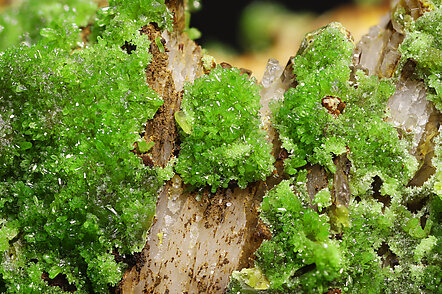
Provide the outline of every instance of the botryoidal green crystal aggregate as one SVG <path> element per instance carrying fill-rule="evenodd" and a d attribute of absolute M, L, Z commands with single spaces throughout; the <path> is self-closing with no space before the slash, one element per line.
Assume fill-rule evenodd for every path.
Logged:
<path fill-rule="evenodd" d="M 260 127 L 260 120 L 259 115 L 260 103 L 259 86 L 245 74 L 241 74 L 238 68 L 226 69 L 219 66 L 206 75 L 195 80 L 193 85 L 189 84 L 185 87 L 182 106 L 185 117 L 180 124 L 183 130 L 181 148 L 176 169 L 185 182 L 197 187 L 201 187 L 207 185 L 211 186 L 213 193 L 219 187 L 226 188 L 231 181 L 236 181 L 240 187 L 244 188 L 249 183 L 261 179 L 265 179 L 273 170 L 273 157 L 270 153 L 272 147 L 266 140 L 265 132 Z"/>
<path fill-rule="evenodd" d="M 43 22 L 47 27 L 42 28 L 39 36 L 27 43 L 17 44 L 0 53 L 0 262 L 0 291 L 11 293 L 58 293 L 75 289 L 80 293 L 107 293 L 109 285 L 115 285 L 121 278 L 124 266 L 116 261 L 114 254 L 130 254 L 144 247 L 144 237 L 154 216 L 157 193 L 162 184 L 154 169 L 144 166 L 140 159 L 131 152 L 146 124 L 163 102 L 146 83 L 145 68 L 151 59 L 148 37 L 139 33 L 141 27 L 154 20 L 163 28 L 171 25 L 170 15 L 163 1 L 109 1 L 110 6 L 96 11 L 96 5 L 91 1 L 82 1 L 84 5 L 95 7 L 88 16 L 82 15 L 81 19 L 96 19 L 87 43 L 81 38 L 79 25 L 88 23 L 75 23 L 77 13 L 83 13 L 84 9 L 75 10 L 78 0 L 71 4 L 52 1 L 25 1 L 23 8 L 40 6 L 55 9 L 60 5 L 73 16 L 65 19 L 63 14 L 51 21 Z M 66 278 L 67 283 L 61 287 L 49 286 L 47 279 Z M 124 48 L 125 42 L 130 42 L 136 49 L 129 53 Z M 153 5 L 157 10 L 142 10 L 142 2 L 149 7 Z M 43 13 L 37 18 L 41 19 L 48 15 Z"/>

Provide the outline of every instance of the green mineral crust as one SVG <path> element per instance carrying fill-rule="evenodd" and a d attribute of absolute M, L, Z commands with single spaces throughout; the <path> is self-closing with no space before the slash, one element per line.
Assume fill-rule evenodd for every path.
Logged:
<path fill-rule="evenodd" d="M 267 194 L 262 204 L 262 217 L 270 226 L 273 236 L 271 240 L 262 244 L 257 254 L 257 266 L 262 269 L 269 280 L 272 289 L 317 289 L 318 293 L 324 292 L 328 282 L 336 278 L 342 265 L 342 259 L 338 241 L 329 238 L 330 224 L 326 214 L 319 214 L 312 209 L 307 208 L 306 198 L 306 191 L 302 187 L 296 188 L 291 187 L 289 181 L 283 181 Z M 275 264 L 279 266 L 270 266 Z"/>
<path fill-rule="evenodd" d="M 340 24 L 333 23 L 306 36 L 296 56 L 292 59 L 293 71 L 297 85 L 286 92 L 283 100 L 273 105 L 274 124 L 289 155 L 285 162 L 287 172 L 292 175 L 292 179 L 283 181 L 267 193 L 262 202 L 261 217 L 271 230 L 272 238 L 264 241 L 256 253 L 255 269 L 261 274 L 254 278 L 270 284 L 268 289 L 252 287 L 248 282 L 251 278 L 242 271 L 233 273 L 230 293 L 342 293 L 405 293 L 438 293 L 442 277 L 440 268 L 442 239 L 440 222 L 442 205 L 441 191 L 442 175 L 440 135 L 433 140 L 435 154 L 431 164 L 436 170 L 422 186 L 416 187 L 408 184 L 420 165 L 410 153 L 411 139 L 401 135 L 388 121 L 387 101 L 394 92 L 395 77 L 388 79 L 380 79 L 352 66 L 353 44 L 347 32 Z M 407 27 L 408 32 L 400 49 L 403 54 L 401 65 L 411 58 L 416 65 L 415 78 L 424 79 L 428 89 L 428 98 L 437 106 L 440 101 L 440 36 L 440 4 L 434 4 L 430 10 Z M 312 172 L 311 166 L 322 166 L 328 173 L 328 186 L 316 193 L 313 197 L 308 192 L 305 174 Z M 336 174 L 343 173 L 338 161 L 343 158 L 349 158 L 348 190 L 351 194 L 349 204 L 338 206 L 339 194 Z"/>
<path fill-rule="evenodd" d="M 260 86 L 238 69 L 207 66 L 207 73 L 184 87 L 181 110 L 174 113 L 180 141 L 180 154 L 163 168 L 146 166 L 135 153 L 149 153 L 159 145 L 142 137 L 146 122 L 152 118 L 164 101 L 146 84 L 146 68 L 151 62 L 150 39 L 141 29 L 152 22 L 158 30 L 172 29 L 172 17 L 163 0 L 109 0 L 109 6 L 98 9 L 94 1 L 43 1 L 23 0 L 22 5 L 4 13 L 0 20 L 0 88 L 0 293 L 106 293 L 121 280 L 124 265 L 118 261 L 141 249 L 155 213 L 155 203 L 161 186 L 177 173 L 191 188 L 215 190 L 237 185 L 242 189 L 270 176 L 274 170 L 274 155 L 260 116 Z M 273 125 L 289 155 L 284 162 L 286 174 L 271 177 L 273 187 L 265 194 L 260 210 L 261 218 L 272 234 L 256 252 L 255 267 L 233 273 L 229 292 L 237 293 L 440 293 L 442 233 L 442 140 L 438 132 L 440 120 L 418 142 L 392 125 L 387 105 L 400 75 L 413 64 L 411 78 L 425 83 L 427 98 L 441 111 L 441 54 L 442 50 L 441 5 L 439 1 L 418 1 L 425 11 L 419 16 L 406 9 L 406 1 L 397 1 L 392 17 L 393 27 L 405 37 L 399 48 L 402 57 L 394 77 L 387 79 L 371 76 L 353 64 L 354 45 L 349 33 L 339 23 L 332 23 L 306 36 L 296 56 L 290 59 L 294 81 L 282 100 L 271 105 Z M 324 183 L 313 195 L 309 186 L 315 170 L 325 176 Z M 431 172 L 422 185 L 410 185 L 416 172 L 427 166 Z M 428 158 L 420 163 L 411 151 L 414 143 Z M 154 42 L 162 55 L 170 52 L 158 36 Z"/>
<path fill-rule="evenodd" d="M 402 54 L 402 62 L 410 60 L 416 63 L 417 70 L 416 73 L 417 79 L 423 79 L 428 89 L 428 100 L 433 101 L 437 109 L 442 112 L 442 25 L 442 6 L 441 1 L 424 2 L 427 6 L 429 11 L 425 13 L 420 17 L 415 20 L 407 14 L 405 10 L 399 5 L 395 11 L 394 18 L 398 26 L 405 32 L 406 36 L 399 49 Z"/>
<path fill-rule="evenodd" d="M 264 130 L 260 128 L 260 120 L 259 115 L 260 103 L 259 88 L 255 81 L 248 78 L 247 74 L 241 74 L 239 68 L 225 69 L 217 67 L 208 74 L 199 78 L 191 85 L 185 86 L 182 108 L 186 118 L 179 118 L 179 123 L 183 131 L 181 149 L 176 167 L 176 171 L 180 174 L 185 182 L 197 187 L 210 185 L 213 193 L 219 187 L 226 188 L 231 181 L 237 181 L 238 185 L 243 188 L 249 183 L 260 179 L 264 179 L 272 172 L 274 159 L 270 153 L 271 147 L 267 142 Z M 182 117 L 181 114 L 174 117 Z"/>
<path fill-rule="evenodd" d="M 400 141 L 394 128 L 383 120 L 386 116 L 385 109 L 387 100 L 395 90 L 390 81 L 367 76 L 361 71 L 356 71 L 350 80 L 353 44 L 344 28 L 339 23 L 333 23 L 307 36 L 293 61 L 294 72 L 298 85 L 286 92 L 285 97 L 275 114 L 275 123 L 280 132 L 284 146 L 291 155 L 288 164 L 288 173 L 294 173 L 296 168 L 303 166 L 308 162 L 312 164 L 319 163 L 334 173 L 335 169 L 332 158 L 347 152 L 354 167 L 354 173 L 361 177 L 379 175 L 382 179 L 397 182 L 405 182 L 415 170 L 416 164 L 413 157 L 406 150 L 406 144 Z"/>
<path fill-rule="evenodd" d="M 115 285 L 121 278 L 123 267 L 121 263 L 117 264 L 114 254 L 126 255 L 141 249 L 144 244 L 143 236 L 148 230 L 155 212 L 156 194 L 162 183 L 154 170 L 143 165 L 140 159 L 131 152 L 134 142 L 141 141 L 140 134 L 144 126 L 163 102 L 146 83 L 145 68 L 151 59 L 148 36 L 139 34 L 141 27 L 154 20 L 160 27 L 169 27 L 172 22 L 164 1 L 109 1 L 110 6 L 100 9 L 95 17 L 96 5 L 91 1 L 24 1 L 23 6 L 14 13 L 25 29 L 30 28 L 25 17 L 41 20 L 40 36 L 29 31 L 29 42 L 15 45 L 0 53 L 0 229 L 0 291 L 11 293 L 56 293 L 75 290 L 79 293 L 106 293 L 110 285 Z M 85 26 L 96 17 L 95 25 L 90 25 L 92 32 L 88 40 L 82 39 L 80 26 Z M 66 280 L 60 287 L 49 286 L 53 280 Z M 135 50 L 128 52 L 124 46 L 129 41 Z M 61 12 L 51 20 L 51 12 Z M 11 45 L 20 39 L 9 38 Z M 150 11 L 142 7 L 156 7 Z M 3 39 L 9 37 L 0 32 Z M 13 28 L 9 25 L 6 32 Z"/>

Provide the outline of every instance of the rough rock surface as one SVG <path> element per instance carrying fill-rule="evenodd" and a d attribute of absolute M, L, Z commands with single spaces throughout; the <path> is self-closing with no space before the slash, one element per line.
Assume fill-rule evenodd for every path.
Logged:
<path fill-rule="evenodd" d="M 186 193 L 179 177 L 176 175 L 161 193 L 157 208 L 158 213 L 155 224 L 151 229 L 146 246 L 142 256 L 144 264 L 140 264 L 125 275 L 122 288 L 123 293 L 223 293 L 229 282 L 229 278 L 232 271 L 248 264 L 248 257 L 260 244 L 260 237 L 254 235 L 258 222 L 256 211 L 263 195 L 262 185 L 255 185 L 251 188 L 242 190 L 238 188 L 223 190 L 210 197 L 206 194 L 199 197 L 198 193 Z"/>

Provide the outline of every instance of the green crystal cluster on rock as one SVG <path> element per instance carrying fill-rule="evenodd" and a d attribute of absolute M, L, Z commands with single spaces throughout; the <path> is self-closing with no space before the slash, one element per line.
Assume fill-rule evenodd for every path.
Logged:
<path fill-rule="evenodd" d="M 176 169 L 185 182 L 197 187 L 210 185 L 214 193 L 219 186 L 226 188 L 231 181 L 237 181 L 238 185 L 243 188 L 249 183 L 261 179 L 265 179 L 273 170 L 273 157 L 270 153 L 271 147 L 267 141 L 264 130 L 260 128 L 259 110 L 260 106 L 259 86 L 245 74 L 241 74 L 238 68 L 226 69 L 219 66 L 209 73 L 195 80 L 193 85 L 189 84 L 185 87 L 182 108 L 186 118 L 180 119 L 183 130 L 190 133 L 183 132 L 181 147 Z"/>
<path fill-rule="evenodd" d="M 338 249 L 339 245 L 337 241 L 329 238 L 330 224 L 326 214 L 319 214 L 309 207 L 305 200 L 309 198 L 304 187 L 290 187 L 290 181 L 283 181 L 266 195 L 262 203 L 261 216 L 270 227 L 273 235 L 271 240 L 263 242 L 257 254 L 257 266 L 263 269 L 266 276 L 269 280 L 272 288 L 286 291 L 303 290 L 315 288 L 319 294 L 326 291 L 328 283 L 339 276 L 342 260 L 341 253 Z"/>
<path fill-rule="evenodd" d="M 162 30 L 172 28 L 172 17 L 163 0 L 109 0 L 109 7 L 98 9 L 93 1 L 24 0 L 21 6 L 0 16 L 0 92 L 0 293 L 105 293 L 120 281 L 125 265 L 118 261 L 141 249 L 155 213 L 155 204 L 159 190 L 177 172 L 186 183 L 201 189 L 210 186 L 212 192 L 235 183 L 241 188 L 269 177 L 274 169 L 274 157 L 259 115 L 260 86 L 237 68 L 216 67 L 185 86 L 181 108 L 175 115 L 181 139 L 179 156 L 162 168 L 147 167 L 134 153 L 148 153 L 155 143 L 144 140 L 142 132 L 164 101 L 146 84 L 146 68 L 152 59 L 149 38 L 142 29 L 150 23 Z M 441 262 L 442 234 L 442 138 L 439 134 L 440 122 L 429 123 L 423 142 L 413 142 L 411 137 L 390 124 L 387 102 L 394 92 L 398 77 L 413 64 L 412 79 L 425 82 L 428 100 L 441 110 L 441 1 L 420 1 L 427 11 L 415 18 L 399 3 L 393 13 L 393 26 L 406 36 L 399 49 L 402 55 L 396 75 L 389 79 L 380 79 L 353 65 L 354 45 L 348 32 L 339 23 L 333 23 L 307 36 L 292 61 L 294 81 L 282 100 L 272 105 L 273 124 L 289 156 L 284 162 L 287 174 L 274 176 L 266 183 L 274 187 L 264 195 L 260 213 L 272 236 L 256 251 L 255 267 L 232 274 L 231 293 L 417 293 L 438 293 L 442 279 Z M 415 172 L 424 168 L 431 171 L 421 186 L 410 184 Z M 415 143 L 426 157 L 420 164 L 410 151 Z M 157 37 L 155 42 L 162 54 L 183 48 L 169 48 Z"/>
<path fill-rule="evenodd" d="M 114 253 L 124 255 L 139 251 L 144 245 L 144 236 L 149 228 L 155 212 L 156 197 L 162 182 L 154 169 L 144 166 L 141 160 L 131 152 L 134 142 L 141 141 L 140 135 L 145 125 L 163 102 L 146 83 L 145 69 L 151 59 L 148 36 L 139 34 L 141 27 L 154 20 L 163 27 L 171 26 L 170 15 L 163 1 L 142 1 L 148 7 L 157 7 L 155 11 L 141 10 L 141 1 L 109 1 L 110 6 L 99 10 L 90 41 L 85 44 L 81 39 L 79 24 L 70 21 L 79 20 L 74 17 L 64 19 L 68 23 L 50 22 L 40 31 L 41 37 L 36 37 L 34 45 L 21 44 L 0 52 L 0 190 L 0 289 L 12 293 L 56 293 L 75 290 L 79 293 L 106 293 L 110 285 L 115 285 L 121 278 L 124 265 L 115 261 Z M 60 287 L 49 286 L 54 279 L 67 281 Z M 27 1 L 24 9 L 38 6 L 39 1 Z M 124 47 L 126 41 L 137 48 L 129 53 Z M 62 9 L 75 13 L 75 6 L 67 5 Z M 62 2 L 53 3 L 53 10 Z"/>
<path fill-rule="evenodd" d="M 259 273 L 265 273 L 254 279 L 254 285 L 269 284 L 265 289 L 252 286 L 242 275 L 234 274 L 229 293 L 324 293 L 331 289 L 339 289 L 346 293 L 437 293 L 441 281 L 440 258 L 441 238 L 440 221 L 442 200 L 433 193 L 428 185 L 420 189 L 404 188 L 401 195 L 396 195 L 396 199 L 414 197 L 429 197 L 430 201 L 426 206 L 414 213 L 407 210 L 405 201 L 392 201 L 391 205 L 386 207 L 374 198 L 371 192 L 358 195 L 361 199 L 352 201 L 349 207 L 350 225 L 338 233 L 330 227 L 329 209 L 324 213 L 315 212 L 309 205 L 307 192 L 303 183 L 292 184 L 288 181 L 283 181 L 269 192 L 263 200 L 261 216 L 271 230 L 273 239 L 264 241 L 256 254 L 255 266 Z M 426 223 L 423 229 L 420 223 L 422 217 L 426 217 Z"/>
<path fill-rule="evenodd" d="M 426 3 L 429 11 L 425 13 L 420 17 L 415 20 L 407 14 L 405 10 L 399 5 L 394 14 L 394 19 L 398 25 L 404 32 L 406 36 L 399 49 L 402 55 L 402 61 L 403 65 L 408 59 L 416 63 L 416 78 L 424 80 L 428 90 L 428 100 L 433 101 L 437 109 L 442 110 L 442 31 L 442 5 L 440 0 L 436 0 Z"/>
<path fill-rule="evenodd" d="M 441 186 L 442 180 L 440 135 L 434 139 L 435 154 L 432 163 L 436 171 L 422 186 L 416 187 L 408 184 L 418 167 L 417 161 L 409 152 L 411 143 L 387 122 L 386 101 L 394 93 L 393 79 L 381 79 L 352 68 L 353 45 L 341 24 L 333 23 L 306 36 L 296 57 L 292 59 L 293 71 L 297 85 L 286 92 L 283 100 L 273 105 L 274 121 L 283 145 L 289 152 L 289 157 L 285 162 L 287 172 L 293 176 L 290 180 L 283 181 L 267 193 L 262 202 L 261 217 L 272 233 L 272 238 L 264 241 L 256 253 L 255 272 L 260 274 L 253 277 L 237 272 L 233 273 L 230 293 L 334 293 L 338 290 L 347 293 L 438 293 L 442 277 L 440 267 L 442 238 L 440 220 L 442 209 Z M 328 173 L 328 186 L 309 196 L 306 174 L 312 172 L 314 166 L 322 166 Z M 432 60 L 433 56 L 427 60 L 433 64 L 417 61 L 417 73 L 428 77 L 441 75 L 437 65 L 440 59 Z M 350 164 L 347 184 L 342 182 L 342 167 L 339 161 L 348 157 Z M 347 185 L 350 198 L 346 205 L 338 205 L 345 192 L 337 190 L 343 184 Z M 440 26 L 426 28 L 431 32 L 440 32 Z M 267 289 L 253 287 L 264 284 L 268 285 Z M 431 25 L 434 18 L 428 16 L 427 20 Z M 411 58 L 405 54 L 403 58 Z M 427 82 L 431 86 L 430 78 Z"/>
<path fill-rule="evenodd" d="M 391 82 L 368 76 L 361 71 L 356 71 L 350 80 L 353 44 L 344 28 L 339 23 L 333 23 L 307 36 L 293 61 L 293 67 L 298 85 L 285 93 L 285 97 L 275 112 L 275 123 L 280 132 L 284 147 L 290 152 L 290 159 L 287 164 L 289 173 L 296 173 L 296 169 L 308 163 L 313 164 L 319 163 L 333 173 L 335 169 L 332 158 L 347 152 L 354 168 L 354 174 L 361 177 L 378 175 L 384 180 L 390 179 L 401 182 L 407 181 L 415 170 L 416 164 L 413 157 L 408 154 L 405 143 L 401 142 L 394 127 L 383 120 L 387 115 L 384 111 L 387 100 L 395 91 Z"/>

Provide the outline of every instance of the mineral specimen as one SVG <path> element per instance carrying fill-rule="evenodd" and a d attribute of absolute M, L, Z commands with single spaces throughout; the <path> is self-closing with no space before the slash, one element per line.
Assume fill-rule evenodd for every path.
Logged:
<path fill-rule="evenodd" d="M 323 293 L 337 290 L 352 293 L 437 293 L 441 279 L 440 262 L 440 223 L 441 203 L 440 192 L 441 174 L 439 133 L 441 117 L 435 106 L 441 97 L 436 88 L 440 80 L 439 58 L 432 55 L 440 52 L 440 45 L 435 38 L 440 32 L 440 2 L 398 1 L 393 12 L 398 17 L 397 7 L 401 8 L 400 17 L 407 22 L 399 26 L 386 17 L 381 25 L 371 30 L 354 49 L 344 29 L 337 24 L 332 24 L 306 36 L 297 56 L 292 59 L 296 84 L 284 94 L 284 98 L 275 109 L 275 123 L 290 157 L 286 161 L 287 171 L 293 175 L 291 182 L 285 181 L 269 191 L 262 202 L 261 215 L 272 232 L 272 239 L 264 241 L 258 250 L 255 266 L 262 275 L 254 277 L 270 284 L 267 290 L 255 288 L 248 283 L 249 277 L 236 272 L 232 276 L 231 293 Z M 307 182 L 304 175 L 307 170 Z"/>
<path fill-rule="evenodd" d="M 438 293 L 442 277 L 440 266 L 442 193 L 441 100 L 441 1 L 394 1 L 392 13 L 355 46 L 349 32 L 336 22 L 307 35 L 297 54 L 284 67 L 271 58 L 260 84 L 240 70 L 224 63 L 218 65 L 192 41 L 184 1 L 115 0 L 99 10 L 92 1 L 24 1 L 20 9 L 5 13 L 0 22 L 0 117 L 0 291 L 11 293 L 103 293 L 117 290 L 132 293 L 224 293 L 229 284 L 231 293 Z M 17 21 L 28 35 L 10 25 Z"/>

